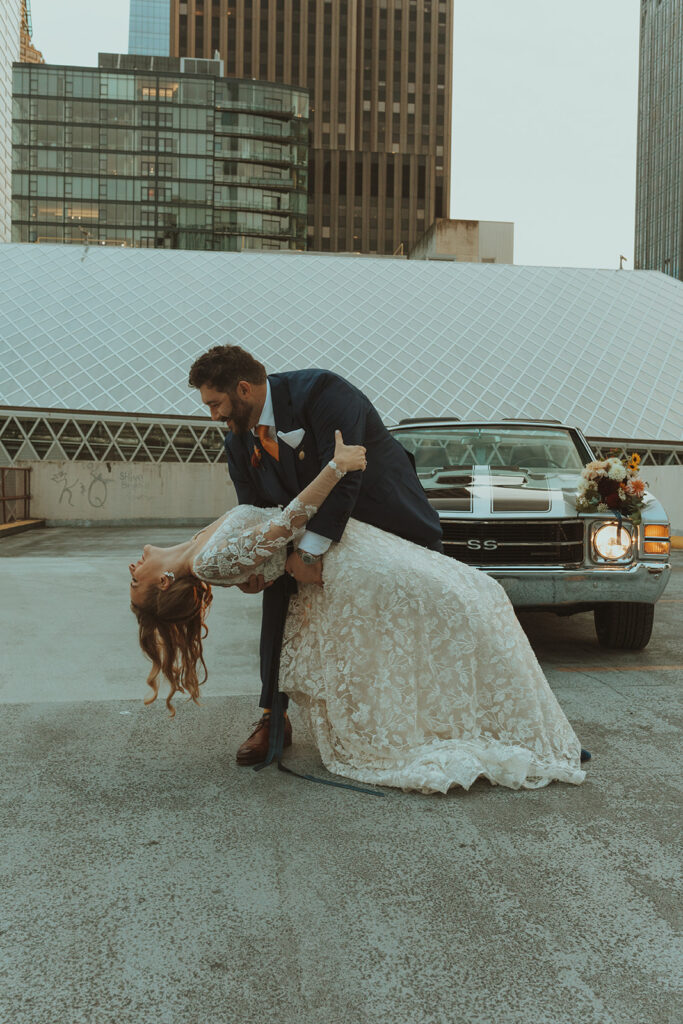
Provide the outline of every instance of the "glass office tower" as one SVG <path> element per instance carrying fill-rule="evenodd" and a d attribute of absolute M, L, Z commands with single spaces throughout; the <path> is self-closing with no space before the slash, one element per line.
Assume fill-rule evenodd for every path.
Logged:
<path fill-rule="evenodd" d="M 309 250 L 407 253 L 436 218 L 449 218 L 451 127 L 453 0 L 228 0 L 171 0 L 171 52 L 178 56 L 212 57 L 218 50 L 228 75 L 297 84 L 310 90 L 312 109 L 309 190 Z"/>
<path fill-rule="evenodd" d="M 132 54 L 160 56 L 169 56 L 170 34 L 170 0 L 130 0 L 128 52 Z"/>
<path fill-rule="evenodd" d="M 635 248 L 634 266 L 638 269 L 656 269 L 683 281 L 683 0 L 641 0 L 641 16 Z"/>
<path fill-rule="evenodd" d="M 220 78 L 217 74 L 182 73 L 178 59 L 100 54 L 100 68 L 15 65 L 12 241 L 239 251 L 243 249 L 302 249 L 306 248 L 308 93 L 296 87 Z"/>

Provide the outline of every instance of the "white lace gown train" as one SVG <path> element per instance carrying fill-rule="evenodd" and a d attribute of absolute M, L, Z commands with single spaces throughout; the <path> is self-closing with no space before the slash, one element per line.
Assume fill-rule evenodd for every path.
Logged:
<path fill-rule="evenodd" d="M 280 685 L 303 710 L 326 767 L 332 772 L 358 781 L 427 792 L 445 792 L 455 785 L 468 789 L 479 776 L 509 788 L 538 788 L 554 780 L 577 784 L 586 777 L 580 766 L 580 743 L 553 694 L 502 587 L 485 573 L 357 521 L 350 520 L 340 543 L 331 547 L 324 561 L 325 589 L 305 585 L 291 602 L 282 654 Z"/>
<path fill-rule="evenodd" d="M 445 792 L 455 785 L 468 789 L 479 776 L 509 788 L 538 788 L 554 781 L 581 784 L 580 743 L 553 694 L 502 587 L 484 573 L 351 518 L 339 543 L 332 545 L 324 560 L 324 588 L 303 585 L 290 603 L 282 650 L 280 686 L 303 710 L 325 766 L 333 773 L 362 782 L 425 792 Z M 212 584 L 225 586 L 244 581 L 256 570 L 272 580 L 283 573 L 287 543 L 306 528 L 291 525 L 316 512 L 295 501 L 283 511 L 242 506 L 233 509 L 194 561 L 195 573 Z"/>

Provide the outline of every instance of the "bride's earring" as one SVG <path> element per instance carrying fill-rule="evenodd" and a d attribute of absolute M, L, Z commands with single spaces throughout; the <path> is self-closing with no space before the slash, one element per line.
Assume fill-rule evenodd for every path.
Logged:
<path fill-rule="evenodd" d="M 174 572 L 169 570 L 166 570 L 161 574 L 167 577 L 172 581 L 174 581 L 175 580 L 175 576 Z"/>

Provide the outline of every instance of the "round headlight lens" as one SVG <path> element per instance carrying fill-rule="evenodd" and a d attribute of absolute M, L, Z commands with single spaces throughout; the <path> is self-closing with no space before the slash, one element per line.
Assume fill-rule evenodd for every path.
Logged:
<path fill-rule="evenodd" d="M 632 537 L 628 530 L 623 527 L 619 528 L 618 524 L 610 523 L 598 528 L 595 532 L 593 540 L 596 551 L 603 558 L 607 560 L 617 560 L 626 557 L 630 552 L 633 541 Z"/>

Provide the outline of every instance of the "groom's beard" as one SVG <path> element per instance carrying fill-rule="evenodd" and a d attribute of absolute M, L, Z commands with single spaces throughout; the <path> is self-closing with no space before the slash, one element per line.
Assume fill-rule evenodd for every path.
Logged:
<path fill-rule="evenodd" d="M 229 418 L 229 425 L 232 432 L 239 435 L 247 433 L 250 429 L 250 422 L 252 414 L 252 408 L 249 403 L 241 399 L 236 395 L 230 395 L 231 409 L 231 415 Z"/>

